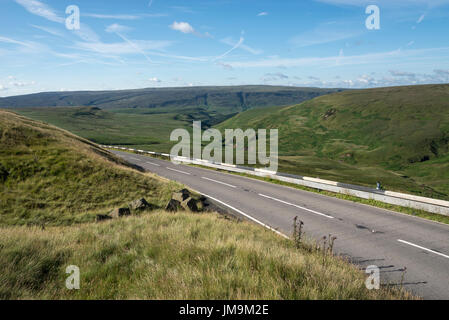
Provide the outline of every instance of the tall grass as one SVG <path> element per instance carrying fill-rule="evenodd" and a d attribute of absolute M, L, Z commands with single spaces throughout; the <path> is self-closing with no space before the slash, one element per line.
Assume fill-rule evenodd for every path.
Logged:
<path fill-rule="evenodd" d="M 98 224 L 91 223 L 65 227 L 51 227 L 44 229 L 26 226 L 2 228 L 0 234 L 0 298 L 5 299 L 321 299 L 387 299 L 410 298 L 407 294 L 389 289 L 369 290 L 364 287 L 364 274 L 343 260 L 321 252 L 296 247 L 293 241 L 282 238 L 267 230 L 249 223 L 227 220 L 216 214 L 194 214 L 182 213 L 170 214 L 160 211 L 138 217 L 131 217 Z M 69 264 L 80 267 L 81 281 L 79 290 L 69 290 L 65 288 L 65 269 Z"/>

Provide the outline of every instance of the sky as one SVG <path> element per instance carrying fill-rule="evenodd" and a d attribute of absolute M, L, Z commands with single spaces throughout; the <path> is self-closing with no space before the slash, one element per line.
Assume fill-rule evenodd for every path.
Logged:
<path fill-rule="evenodd" d="M 449 0 L 297 0 L 293 1 L 239 0 L 196 1 L 148 0 L 109 1 L 97 0 L 0 0 L 0 97 L 48 91 L 99 90 L 216 85 L 240 85 L 255 84 L 320 87 L 359 88 L 432 83 L 449 83 Z M 371 8 L 372 4 L 378 8 L 378 14 Z"/>

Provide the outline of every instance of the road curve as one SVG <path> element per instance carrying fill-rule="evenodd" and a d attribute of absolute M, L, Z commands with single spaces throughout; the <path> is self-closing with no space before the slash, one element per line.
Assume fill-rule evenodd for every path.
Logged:
<path fill-rule="evenodd" d="M 236 175 L 185 165 L 176 165 L 171 162 L 146 156 L 117 151 L 111 151 L 127 161 L 163 177 L 180 182 L 213 199 L 228 207 L 232 211 L 285 235 L 291 235 L 293 218 L 297 216 L 303 221 L 306 235 L 318 239 L 330 234 L 337 237 L 334 248 L 337 254 L 344 255 L 363 268 L 369 265 L 377 265 L 380 269 L 382 283 L 399 284 L 404 275 L 403 286 L 413 293 L 426 299 L 449 299 L 449 225 L 439 223 L 395 212 L 288 187 Z"/>

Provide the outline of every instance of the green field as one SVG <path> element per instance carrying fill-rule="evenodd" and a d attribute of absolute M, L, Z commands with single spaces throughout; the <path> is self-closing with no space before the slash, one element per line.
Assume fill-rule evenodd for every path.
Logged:
<path fill-rule="evenodd" d="M 403 191 L 436 198 L 449 199 L 449 85 L 428 85 L 347 91 L 319 97 L 301 104 L 288 107 L 250 110 L 239 114 L 217 125 L 218 129 L 233 128 L 279 128 L 280 171 L 302 175 L 324 178 L 349 183 L 361 184 L 373 187 L 378 180 L 389 190 Z"/>
<path fill-rule="evenodd" d="M 396 287 L 383 286 L 380 290 L 367 290 L 364 283 L 366 275 L 343 259 L 304 241 L 298 242 L 283 238 L 260 226 L 223 217 L 215 213 L 170 213 L 160 209 L 170 197 L 172 191 L 177 190 L 183 186 L 149 174 L 144 174 L 86 140 L 52 126 L 23 117 L 8 111 L 0 110 L 0 299 L 408 299 L 413 297 Z M 157 208 L 131 216 L 98 223 L 93 222 L 96 214 L 106 213 L 114 207 L 125 206 L 129 201 L 144 197 Z M 79 266 L 81 276 L 80 289 L 71 291 L 65 288 L 66 268 L 69 264 Z"/>

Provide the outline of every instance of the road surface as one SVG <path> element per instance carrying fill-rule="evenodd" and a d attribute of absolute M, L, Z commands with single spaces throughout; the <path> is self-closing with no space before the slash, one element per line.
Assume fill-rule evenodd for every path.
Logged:
<path fill-rule="evenodd" d="M 370 265 L 377 265 L 380 269 L 381 283 L 399 284 L 404 276 L 403 286 L 409 291 L 426 299 L 449 299 L 449 225 L 442 224 L 403 214 L 365 205 L 236 175 L 185 165 L 176 165 L 171 162 L 146 156 L 117 151 L 111 151 L 115 154 L 134 164 L 163 177 L 180 182 L 226 207 L 233 212 L 255 222 L 272 228 L 285 235 L 291 235 L 293 219 L 296 215 L 303 221 L 306 235 L 315 239 L 319 239 L 330 234 L 337 237 L 334 248 L 336 253 L 347 256 L 356 264 L 365 268 Z"/>

